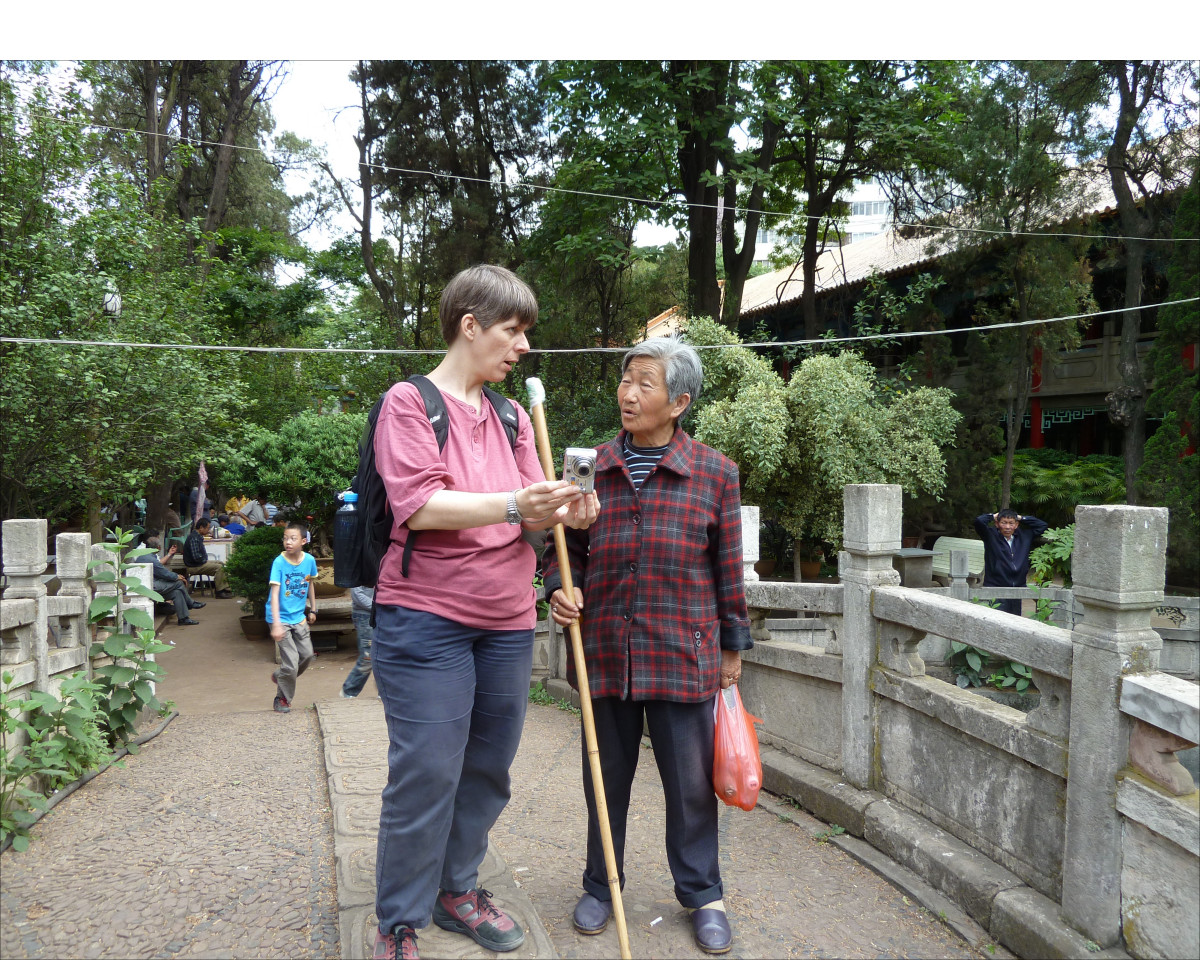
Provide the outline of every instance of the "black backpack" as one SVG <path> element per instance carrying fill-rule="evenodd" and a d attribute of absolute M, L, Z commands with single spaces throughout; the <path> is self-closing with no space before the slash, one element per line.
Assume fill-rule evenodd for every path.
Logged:
<path fill-rule="evenodd" d="M 357 509 L 359 513 L 358 541 L 352 548 L 350 584 L 338 582 L 339 586 L 375 587 L 382 561 L 390 545 L 394 521 L 382 479 L 375 466 L 374 440 L 377 420 L 385 397 L 381 397 L 370 410 L 366 426 L 359 444 L 359 466 L 350 488 L 358 494 Z M 423 375 L 413 375 L 406 380 L 419 390 L 440 451 L 444 448 L 449 432 L 449 422 L 441 392 Z M 511 446 L 515 449 L 519 422 L 512 402 L 485 385 L 482 390 L 502 421 Z M 407 576 L 417 531 L 409 529 L 401 565 L 402 576 Z"/>

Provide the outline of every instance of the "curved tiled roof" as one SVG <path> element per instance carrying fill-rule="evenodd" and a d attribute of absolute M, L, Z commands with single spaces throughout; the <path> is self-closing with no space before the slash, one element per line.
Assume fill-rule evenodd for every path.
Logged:
<path fill-rule="evenodd" d="M 887 276 L 934 262 L 957 246 L 954 231 L 917 230 L 918 235 L 902 236 L 891 227 L 883 233 L 845 246 L 828 248 L 818 256 L 815 281 L 816 296 L 862 282 L 874 274 Z M 772 272 L 748 279 L 743 288 L 740 315 L 744 317 L 761 314 L 781 305 L 799 301 L 803 290 L 803 278 L 800 264 L 796 263 Z M 1073 210 L 1046 216 L 1045 227 L 1062 229 L 1081 218 L 1110 215 L 1115 212 L 1116 202 L 1107 170 L 1097 165 L 1075 171 L 1080 182 Z M 1004 238 L 1004 234 L 979 234 L 969 245 L 982 245 Z M 1154 193 L 1163 187 L 1156 182 Z M 959 225 L 976 226 L 968 221 Z"/>

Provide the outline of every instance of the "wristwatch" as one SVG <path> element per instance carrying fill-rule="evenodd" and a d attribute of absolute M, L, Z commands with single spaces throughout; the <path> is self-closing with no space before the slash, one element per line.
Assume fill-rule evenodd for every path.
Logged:
<path fill-rule="evenodd" d="M 514 525 L 519 525 L 524 520 L 518 509 L 516 496 L 518 491 L 515 490 L 509 493 L 507 501 L 507 509 L 505 517 L 506 524 Z"/>

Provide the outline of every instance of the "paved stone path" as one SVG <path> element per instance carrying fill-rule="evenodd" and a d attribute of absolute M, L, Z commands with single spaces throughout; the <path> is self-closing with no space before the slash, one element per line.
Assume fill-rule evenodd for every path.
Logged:
<path fill-rule="evenodd" d="M 333 826 L 321 766 L 317 722 L 311 711 L 284 716 L 265 712 L 177 718 L 122 768 L 110 768 L 58 805 L 33 830 L 35 839 L 26 853 L 5 852 L 2 859 L 0 954 L 7 958 L 140 957 L 335 958 L 340 957 L 333 861 Z"/>
<path fill-rule="evenodd" d="M 241 639 L 232 601 L 217 601 L 202 611 L 202 626 L 167 628 L 181 646 L 162 657 L 169 674 L 161 693 L 177 701 L 181 714 L 122 769 L 110 769 L 66 799 L 36 826 L 29 851 L 3 854 L 0 899 L 0 955 L 6 958 L 113 957 L 364 958 L 373 939 L 373 875 L 379 792 L 386 777 L 386 730 L 372 684 L 358 700 L 339 700 L 336 693 L 354 658 L 352 649 L 324 655 L 300 680 L 296 708 L 287 716 L 270 712 L 271 646 Z M 732 957 L 1007 957 L 1005 950 L 989 949 L 981 931 L 944 903 L 965 940 L 919 905 L 912 884 L 901 891 L 827 840 L 829 826 L 765 793 L 756 811 L 721 808 L 722 866 L 735 939 Z M 585 840 L 578 717 L 556 707 L 531 704 L 521 748 L 513 769 L 513 799 L 496 827 L 480 881 L 527 927 L 526 943 L 510 957 L 608 958 L 619 955 L 614 923 L 600 936 L 582 937 L 571 928 L 570 915 L 579 893 Z M 648 747 L 634 787 L 624 903 L 634 957 L 699 958 L 686 914 L 675 901 L 665 859 L 661 789 Z M 494 957 L 466 938 L 429 927 L 419 933 L 424 957 Z"/>

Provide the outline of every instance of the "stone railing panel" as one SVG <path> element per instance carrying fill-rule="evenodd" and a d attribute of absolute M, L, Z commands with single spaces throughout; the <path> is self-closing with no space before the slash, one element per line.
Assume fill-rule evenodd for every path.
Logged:
<path fill-rule="evenodd" d="M 1072 668 L 1072 632 L 937 594 L 904 588 L 880 587 L 873 592 L 873 614 L 881 620 L 902 624 L 925 632 L 956 639 L 1054 676 L 1070 679 Z"/>
<path fill-rule="evenodd" d="M 775 581 L 758 581 L 745 583 L 748 607 L 766 610 L 791 610 L 811 612 L 819 614 L 843 614 L 843 588 L 842 584 Z"/>

